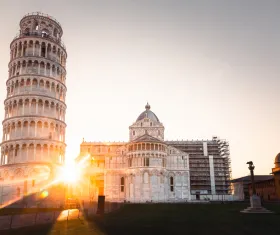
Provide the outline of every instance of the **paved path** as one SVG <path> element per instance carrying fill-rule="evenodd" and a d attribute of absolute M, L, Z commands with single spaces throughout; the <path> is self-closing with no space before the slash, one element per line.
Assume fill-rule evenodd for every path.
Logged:
<path fill-rule="evenodd" d="M 48 234 L 49 235 L 65 235 L 63 234 L 72 235 L 106 235 L 92 222 L 88 223 L 87 221 L 83 220 L 69 220 L 68 223 L 65 221 L 56 223 Z"/>

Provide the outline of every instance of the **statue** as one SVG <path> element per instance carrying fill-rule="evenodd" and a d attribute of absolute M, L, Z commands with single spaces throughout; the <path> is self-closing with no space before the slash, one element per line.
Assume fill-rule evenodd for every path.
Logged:
<path fill-rule="evenodd" d="M 255 166 L 254 166 L 252 161 L 250 161 L 245 164 L 249 164 L 248 170 L 249 169 L 250 171 L 251 178 L 252 190 L 252 195 L 256 195 L 256 191 L 254 179 L 254 170 Z"/>
<path fill-rule="evenodd" d="M 262 207 L 260 198 L 261 197 L 257 196 L 256 191 L 254 179 L 254 172 L 255 166 L 254 166 L 252 161 L 248 161 L 250 162 L 245 163 L 249 165 L 248 169 L 250 170 L 251 180 L 252 190 L 252 194 L 250 197 L 250 207 L 247 208 L 247 209 L 240 211 L 243 213 L 272 213 L 272 212 L 268 210 L 263 207 Z"/>

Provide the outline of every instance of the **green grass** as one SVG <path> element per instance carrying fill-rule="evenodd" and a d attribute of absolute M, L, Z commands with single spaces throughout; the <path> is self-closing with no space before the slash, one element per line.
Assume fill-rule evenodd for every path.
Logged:
<path fill-rule="evenodd" d="M 104 216 L 97 219 L 97 223 L 104 232 L 109 235 L 114 234 L 120 234 L 124 235 L 129 234 L 180 234 L 203 235 L 207 234 L 248 235 L 252 234 L 269 235 L 280 235 L 280 229 L 279 223 L 280 219 L 280 205 L 269 205 L 265 207 L 276 212 L 275 214 L 244 214 L 239 212 L 248 206 L 245 204 L 150 204 L 138 205 L 127 205 L 118 211 Z"/>
<path fill-rule="evenodd" d="M 280 235 L 280 204 L 275 204 L 265 205 L 266 208 L 276 212 L 273 214 L 246 214 L 240 213 L 240 210 L 247 208 L 248 204 L 243 203 L 241 204 L 128 204 L 124 206 L 119 210 L 103 216 L 94 216 L 87 221 L 80 221 L 76 220 L 67 222 L 58 222 L 54 225 L 43 226 L 39 226 L 32 228 L 28 228 L 11 231 L 9 234 L 26 234 L 30 235 L 35 234 L 46 234 L 50 235 L 57 234 L 80 235 L 94 234 L 117 235 L 147 235 L 151 234 L 156 235 L 162 235 L 166 234 L 173 235 L 179 234 L 200 235 L 270 235 Z"/>

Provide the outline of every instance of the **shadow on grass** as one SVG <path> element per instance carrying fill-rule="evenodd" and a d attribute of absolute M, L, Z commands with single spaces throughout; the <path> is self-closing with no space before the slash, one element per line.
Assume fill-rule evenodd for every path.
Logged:
<path fill-rule="evenodd" d="M 279 223 L 280 215 L 280 205 L 268 205 L 267 208 L 276 212 L 275 214 L 244 214 L 239 212 L 248 206 L 245 204 L 163 204 L 135 205 L 131 204 L 125 206 L 118 211 L 103 216 L 94 218 L 97 225 L 108 235 L 115 234 L 127 235 L 130 234 L 173 234 L 194 234 L 199 235 L 212 234 L 247 235 L 251 234 L 270 235 L 280 235 Z"/>
<path fill-rule="evenodd" d="M 239 211 L 249 206 L 245 204 L 129 204 L 114 212 L 101 216 L 95 216 L 91 217 L 83 224 L 79 221 L 73 221 L 67 225 L 66 222 L 58 222 L 53 225 L 24 228 L 8 231 L 11 232 L 2 234 L 18 234 L 22 235 L 26 234 L 30 235 L 37 234 L 55 234 L 57 233 L 51 233 L 51 229 L 62 232 L 57 234 L 63 234 L 67 231 L 67 234 L 83 235 L 90 234 L 123 235 L 157 234 L 162 235 L 167 234 L 171 235 L 180 234 L 200 235 L 211 234 L 236 235 L 280 235 L 280 229 L 279 225 L 280 215 L 280 204 L 265 205 L 266 208 L 276 212 L 275 214 L 244 214 Z"/>

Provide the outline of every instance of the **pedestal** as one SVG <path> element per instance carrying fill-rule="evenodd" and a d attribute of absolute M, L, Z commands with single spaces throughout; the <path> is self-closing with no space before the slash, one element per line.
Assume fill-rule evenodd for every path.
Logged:
<path fill-rule="evenodd" d="M 263 207 L 262 208 L 261 201 L 260 197 L 256 195 L 252 195 L 250 198 L 250 207 L 248 207 L 248 208 L 241 211 L 243 213 L 273 213 L 273 212 L 268 210 Z"/>

